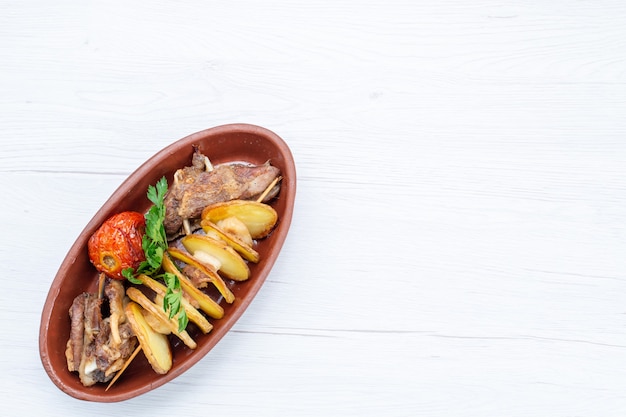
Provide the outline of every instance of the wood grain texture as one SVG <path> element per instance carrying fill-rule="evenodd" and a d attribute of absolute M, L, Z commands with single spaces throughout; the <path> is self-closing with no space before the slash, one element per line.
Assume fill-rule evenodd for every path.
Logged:
<path fill-rule="evenodd" d="M 626 28 L 626 6 L 621 1 L 483 2 L 364 1 L 266 2 L 46 2 L 0 2 L 0 124 L 0 185 L 6 194 L 2 205 L 0 259 L 5 271 L 0 301 L 2 343 L 0 395 L 5 415 L 124 415 L 341 416 L 623 416 L 626 411 L 626 276 L 626 168 Z M 61 393 L 48 379 L 39 363 L 37 337 L 41 308 L 56 269 L 83 226 L 121 182 L 146 159 L 176 139 L 211 126 L 235 122 L 255 123 L 277 132 L 291 147 L 298 168 L 298 195 L 290 235 L 267 284 L 231 333 L 191 371 L 156 391 L 125 403 L 104 405 L 79 402 Z"/>

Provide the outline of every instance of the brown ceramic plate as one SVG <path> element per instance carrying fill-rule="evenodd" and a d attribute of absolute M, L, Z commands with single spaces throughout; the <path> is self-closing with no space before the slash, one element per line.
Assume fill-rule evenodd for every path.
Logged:
<path fill-rule="evenodd" d="M 263 284 L 276 260 L 286 238 L 292 217 L 296 188 L 296 175 L 294 162 L 290 150 L 284 141 L 274 133 L 258 126 L 243 124 L 231 124 L 208 129 L 188 136 L 166 147 L 138 168 L 112 195 L 86 226 L 64 259 L 51 286 L 42 314 L 39 339 L 40 354 L 43 366 L 51 379 L 62 391 L 78 399 L 101 402 L 114 402 L 129 399 L 159 387 L 182 374 L 206 355 L 229 330 L 244 312 Z M 147 188 L 164 175 L 171 184 L 175 170 L 190 164 L 193 151 L 192 145 L 196 145 L 215 164 L 233 161 L 245 161 L 259 165 L 268 161 L 281 170 L 282 186 L 278 198 L 271 203 L 279 215 L 279 223 L 270 236 L 258 242 L 257 248 L 261 259 L 258 264 L 250 264 L 251 278 L 243 282 L 229 282 L 237 300 L 231 305 L 222 302 L 225 312 L 224 318 L 211 321 L 214 327 L 208 335 L 197 332 L 191 334 L 199 346 L 193 351 L 172 339 L 174 363 L 172 369 L 165 375 L 158 375 L 153 371 L 141 352 L 118 380 L 107 392 L 105 383 L 85 388 L 80 382 L 77 373 L 68 372 L 64 351 L 70 330 L 68 311 L 75 296 L 84 291 L 97 292 L 97 273 L 88 260 L 87 241 L 94 231 L 111 215 L 127 210 L 143 212 L 148 210 L 150 203 L 146 197 Z"/>

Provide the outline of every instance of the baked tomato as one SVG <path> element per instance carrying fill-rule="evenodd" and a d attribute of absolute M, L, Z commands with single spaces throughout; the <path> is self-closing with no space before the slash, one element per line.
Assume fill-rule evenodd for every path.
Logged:
<path fill-rule="evenodd" d="M 145 256 L 142 246 L 142 240 L 145 233 L 145 219 L 143 215 L 137 212 L 128 211 L 114 215 L 105 221 L 101 226 L 90 238 L 88 242 L 88 251 L 90 260 L 97 270 L 104 273 L 111 278 L 124 281 L 122 271 L 127 268 L 137 268 L 141 262 L 145 260 Z"/>

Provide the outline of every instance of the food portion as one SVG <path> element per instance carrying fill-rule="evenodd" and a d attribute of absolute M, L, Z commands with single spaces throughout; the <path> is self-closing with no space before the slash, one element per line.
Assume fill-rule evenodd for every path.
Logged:
<path fill-rule="evenodd" d="M 182 343 L 186 349 L 196 349 L 198 335 L 210 333 L 213 328 L 212 321 L 221 319 L 225 314 L 220 302 L 232 303 L 236 300 L 230 286 L 252 278 L 248 262 L 258 263 L 261 259 L 255 248 L 257 240 L 267 237 L 278 221 L 275 210 L 267 203 L 279 194 L 280 186 L 279 170 L 268 163 L 258 166 L 241 163 L 227 163 L 215 166 L 196 147 L 190 166 L 179 169 L 169 190 L 164 177 L 148 190 L 147 197 L 153 204 L 146 214 L 128 211 L 113 215 L 90 237 L 88 244 L 88 256 L 95 269 L 100 272 L 100 290 L 96 293 L 85 293 L 77 295 L 69 311 L 70 331 L 65 351 L 69 371 L 78 373 L 81 383 L 86 386 L 109 382 L 107 389 L 118 379 L 140 350 L 158 375 L 167 373 L 174 364 L 172 345 Z M 188 323 L 193 323 L 193 333 L 187 330 Z"/>
<path fill-rule="evenodd" d="M 69 370 L 78 372 L 81 383 L 86 386 L 90 386 L 100 382 L 107 382 L 121 369 L 127 359 L 133 352 L 137 343 L 135 335 L 127 321 L 123 310 L 117 310 L 123 305 L 124 293 L 122 282 L 107 278 L 104 291 L 106 299 L 95 293 L 82 293 L 75 298 L 69 312 L 71 323 L 70 335 L 66 347 L 66 356 Z M 102 310 L 106 303 L 112 313 L 108 318 L 102 318 Z"/>
<path fill-rule="evenodd" d="M 122 271 L 127 268 L 136 268 L 146 258 L 142 246 L 142 238 L 144 234 L 146 224 L 143 214 L 136 212 L 122 212 L 111 217 L 91 236 L 88 242 L 88 251 L 90 260 L 97 270 L 104 273 L 110 278 L 124 280 Z"/>
<path fill-rule="evenodd" d="M 146 319 L 144 311 L 138 304 L 132 302 L 127 304 L 125 310 L 133 330 L 148 361 L 156 373 L 161 374 L 167 373 L 172 368 L 172 357 L 171 348 L 166 334 L 160 332 L 153 329 Z"/>
<path fill-rule="evenodd" d="M 250 271 L 247 263 L 227 242 L 204 235 L 192 234 L 182 238 L 181 242 L 187 251 L 202 263 L 212 265 L 215 271 L 220 272 L 227 278 L 237 281 L 246 281 L 249 277 Z"/>
<path fill-rule="evenodd" d="M 165 200 L 166 216 L 164 224 L 166 232 L 169 236 L 178 236 L 186 221 L 196 220 L 201 216 L 203 209 L 211 204 L 238 199 L 254 199 L 265 191 L 279 175 L 279 169 L 267 163 L 259 166 L 240 163 L 223 164 L 214 167 L 204 155 L 196 150 L 193 156 L 191 166 L 180 169 L 175 173 L 173 183 Z M 279 185 L 273 186 L 262 201 L 266 202 L 277 196 L 279 189 Z"/>
<path fill-rule="evenodd" d="M 192 279 L 192 283 L 199 288 L 207 287 L 206 283 L 211 283 L 219 292 L 226 302 L 230 304 L 234 302 L 234 295 L 222 277 L 218 274 L 216 269 L 210 264 L 199 260 L 187 252 L 176 248 L 168 248 L 168 255 L 165 259 L 173 258 L 187 265 L 183 270 L 183 275 L 188 274 L 191 278 L 192 274 L 202 274 L 203 280 Z M 163 266 L 169 272 L 177 276 L 176 271 L 179 267 L 166 261 Z"/>
<path fill-rule="evenodd" d="M 229 201 L 216 203 L 208 206 L 203 209 L 202 218 L 202 223 L 205 228 L 210 223 L 218 223 L 234 218 L 244 224 L 252 239 L 258 239 L 266 237 L 272 230 L 278 220 L 278 216 L 275 210 L 269 205 L 254 201 L 240 200 L 231 200 Z"/>
<path fill-rule="evenodd" d="M 205 317 L 192 303 L 187 297 L 183 297 L 181 301 L 184 309 L 190 321 L 194 323 L 203 333 L 207 333 L 211 331 L 213 326 L 211 324 Z M 165 286 L 156 280 L 149 277 L 143 274 L 138 277 L 142 283 L 155 292 L 157 300 L 163 300 L 167 290 Z M 209 315 L 210 317 L 219 318 L 223 317 L 223 309 L 216 303 L 216 308 L 218 312 L 216 317 Z M 163 333 L 170 334 L 166 329 Z"/>

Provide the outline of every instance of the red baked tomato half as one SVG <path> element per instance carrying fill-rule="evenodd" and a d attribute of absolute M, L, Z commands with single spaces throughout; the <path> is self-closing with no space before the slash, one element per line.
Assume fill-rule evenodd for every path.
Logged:
<path fill-rule="evenodd" d="M 127 211 L 112 216 L 104 222 L 101 226 L 90 238 L 88 242 L 88 252 L 90 260 L 97 270 L 104 273 L 111 278 L 119 280 L 125 279 L 122 274 L 123 270 L 130 267 L 136 269 L 141 262 L 145 260 L 145 256 L 142 246 L 142 240 L 145 233 L 145 219 L 142 213 Z"/>

